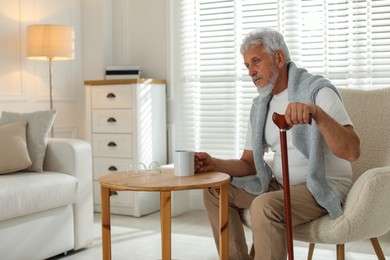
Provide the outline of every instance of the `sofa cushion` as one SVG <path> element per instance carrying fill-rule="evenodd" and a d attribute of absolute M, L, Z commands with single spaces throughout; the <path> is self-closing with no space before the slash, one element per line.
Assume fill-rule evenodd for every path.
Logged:
<path fill-rule="evenodd" d="M 49 110 L 47 111 L 39 111 L 28 113 L 18 113 L 3 111 L 0 120 L 0 125 L 8 124 L 13 122 L 22 121 L 27 121 L 27 144 L 29 155 L 33 164 L 25 170 L 28 171 L 43 172 L 43 164 L 47 142 L 47 137 L 50 130 L 53 124 L 57 110 Z"/>
<path fill-rule="evenodd" d="M 74 203 L 76 199 L 76 195 L 78 186 L 78 180 L 73 176 L 61 173 L 49 172 L 38 173 L 34 172 L 21 172 L 2 176 L 1 175 L 0 188 L 0 221 L 34 213 Z"/>
<path fill-rule="evenodd" d="M 0 127 L 0 174 L 10 173 L 18 171 L 29 167 L 32 163 L 28 152 L 26 140 L 26 129 L 27 123 L 21 121 L 1 126 Z"/>

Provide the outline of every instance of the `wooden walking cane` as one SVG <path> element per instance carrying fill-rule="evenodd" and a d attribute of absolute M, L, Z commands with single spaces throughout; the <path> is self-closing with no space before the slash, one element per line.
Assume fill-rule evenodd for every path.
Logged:
<path fill-rule="evenodd" d="M 278 127 L 280 131 L 281 154 L 282 164 L 284 195 L 285 216 L 286 230 L 287 246 L 288 254 L 288 260 L 294 260 L 293 245 L 292 231 L 291 210 L 290 187 L 289 180 L 288 156 L 287 149 L 287 142 L 286 133 L 292 126 L 288 125 L 286 121 L 284 116 L 277 113 L 273 113 L 273 121 Z"/>

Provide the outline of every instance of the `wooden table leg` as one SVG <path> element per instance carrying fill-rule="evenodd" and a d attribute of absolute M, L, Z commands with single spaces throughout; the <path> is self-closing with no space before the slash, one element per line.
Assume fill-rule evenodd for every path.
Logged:
<path fill-rule="evenodd" d="M 229 237 L 228 222 L 228 186 L 226 183 L 225 185 L 221 185 L 220 189 L 219 204 L 219 210 L 220 208 L 219 217 L 219 224 L 220 232 L 219 237 L 220 259 L 222 260 L 226 260 L 229 258 L 228 253 L 228 248 L 229 240 L 228 242 Z"/>
<path fill-rule="evenodd" d="M 171 192 L 169 191 L 161 191 L 160 194 L 160 208 L 161 228 L 162 250 L 162 260 L 171 260 Z"/>
<path fill-rule="evenodd" d="M 108 188 L 101 186 L 101 204 L 102 232 L 102 250 L 103 260 L 111 260 L 111 237 L 110 216 L 110 192 L 109 188 Z"/>

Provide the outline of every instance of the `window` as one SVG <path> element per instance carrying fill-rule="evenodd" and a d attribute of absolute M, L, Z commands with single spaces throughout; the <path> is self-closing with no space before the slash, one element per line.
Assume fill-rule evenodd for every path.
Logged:
<path fill-rule="evenodd" d="M 381 88 L 390 84 L 390 1 L 382 0 L 266 0 L 183 0 L 171 2 L 173 13 L 173 35 L 174 43 L 172 72 L 174 71 L 171 83 L 175 90 L 177 106 L 176 118 L 178 135 L 177 147 L 205 151 L 222 158 L 237 158 L 241 155 L 245 142 L 247 123 L 252 100 L 256 95 L 256 90 L 248 76 L 239 50 L 243 36 L 253 29 L 260 26 L 277 28 L 284 36 L 294 62 L 313 73 L 325 75 L 338 87 L 363 88 Z"/>

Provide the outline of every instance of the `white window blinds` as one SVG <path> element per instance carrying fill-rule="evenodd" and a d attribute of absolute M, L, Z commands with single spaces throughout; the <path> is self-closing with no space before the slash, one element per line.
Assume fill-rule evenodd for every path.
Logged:
<path fill-rule="evenodd" d="M 172 2 L 174 13 L 173 47 L 173 61 L 172 69 L 174 76 L 171 83 L 175 90 L 176 112 L 176 147 L 205 151 L 222 158 L 238 158 L 241 154 L 244 146 L 249 112 L 252 100 L 256 95 L 256 90 L 248 76 L 239 49 L 243 36 L 253 29 L 259 27 L 274 27 L 284 34 L 293 61 L 312 72 L 327 76 L 337 87 L 376 88 L 390 86 L 390 0 L 357 0 L 353 1 L 343 0 L 229 0 L 182 0 Z"/>

